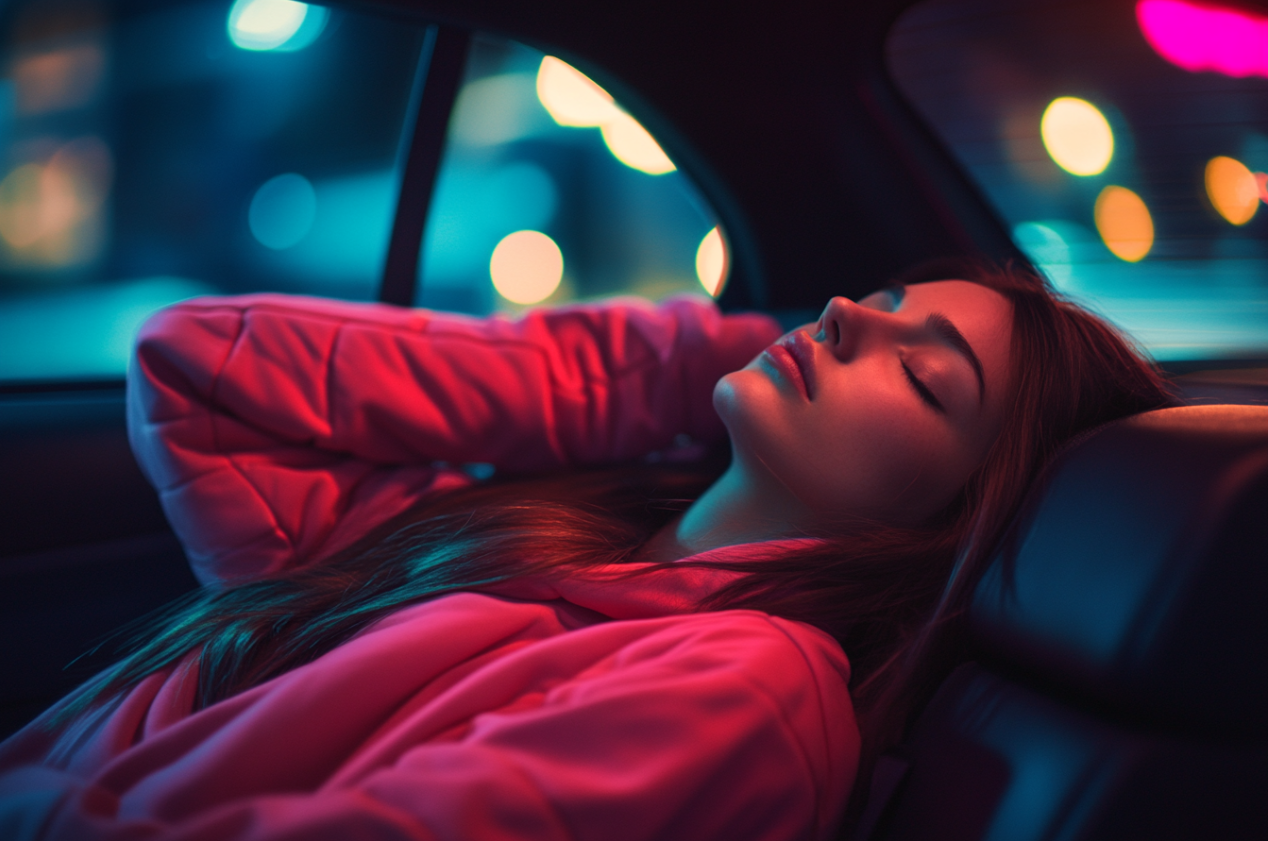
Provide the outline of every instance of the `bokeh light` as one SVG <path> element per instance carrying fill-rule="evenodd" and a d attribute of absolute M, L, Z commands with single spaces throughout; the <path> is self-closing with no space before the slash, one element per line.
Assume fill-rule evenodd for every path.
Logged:
<path fill-rule="evenodd" d="M 24 114 L 40 114 L 80 107 L 93 100 L 99 89 L 105 65 L 104 51 L 95 44 L 82 44 L 77 46 L 39 53 L 20 59 L 13 67 L 12 74 L 16 87 L 17 111 Z"/>
<path fill-rule="evenodd" d="M 99 255 L 103 244 L 102 211 L 112 178 L 113 163 L 111 153 L 99 137 L 88 135 L 61 145 L 46 161 L 29 161 L 14 168 L 0 182 L 0 238 L 8 248 L 11 260 L 32 266 L 63 267 L 89 262 Z"/>
<path fill-rule="evenodd" d="M 560 188 L 547 170 L 536 164 L 520 160 L 492 166 L 478 162 L 456 161 L 447 164 L 438 178 L 429 214 L 423 261 L 423 276 L 428 279 L 425 287 L 440 285 L 474 285 L 477 281 L 483 291 L 489 257 L 494 247 L 508 231 L 547 228 L 553 220 L 560 204 Z"/>
<path fill-rule="evenodd" d="M 305 48 L 315 40 L 324 28 L 329 12 L 321 6 L 313 6 L 293 0 L 236 0 L 230 10 L 227 22 L 229 37 L 236 46 L 249 51 L 293 51 Z"/>
<path fill-rule="evenodd" d="M 563 275 L 564 263 L 561 250 L 547 234 L 533 230 L 521 230 L 506 236 L 496 246 L 491 257 L 489 269 L 493 284 L 500 295 L 513 303 L 525 305 L 538 303 L 549 297 L 559 286 Z"/>
<path fill-rule="evenodd" d="M 1073 280 L 1071 247 L 1059 228 L 1066 226 L 1059 222 L 1034 222 L 1028 221 L 1019 223 L 1013 228 L 1013 238 L 1040 271 L 1046 275 L 1056 288 L 1062 291 L 1069 291 Z"/>
<path fill-rule="evenodd" d="M 587 76 L 556 57 L 545 55 L 539 67 L 536 85 L 539 100 L 554 120 L 560 125 L 572 127 L 598 127 L 608 148 L 618 160 L 630 167 L 652 175 L 659 175 L 676 170 L 675 166 L 649 132 L 635 119 L 618 106 L 609 93 Z"/>
<path fill-rule="evenodd" d="M 1096 227 L 1107 248 L 1117 257 L 1127 262 L 1138 262 L 1148 254 L 1154 242 L 1154 225 L 1146 204 L 1136 193 L 1125 187 L 1110 185 L 1103 189 L 1095 202 L 1094 215 Z"/>
<path fill-rule="evenodd" d="M 306 236 L 313 226 L 317 209 L 316 193 L 311 183 L 301 175 L 294 173 L 286 173 L 270 179 L 258 188 L 253 197 L 248 210 L 248 222 L 251 232 L 258 242 L 271 249 L 282 250 L 294 246 Z"/>
<path fill-rule="evenodd" d="M 1100 110 L 1085 100 L 1074 97 L 1059 97 L 1051 102 L 1045 110 L 1041 119 L 1041 135 L 1045 148 L 1057 164 L 1074 175 L 1087 176 L 1099 174 L 1108 166 L 1113 155 L 1114 141 L 1110 125 Z"/>
<path fill-rule="evenodd" d="M 516 72 L 490 76 L 466 83 L 456 99 L 450 123 L 450 134 L 453 141 L 466 146 L 479 147 L 493 146 L 515 141 L 528 136 L 549 123 L 538 104 L 534 91 L 534 78 L 532 74 Z"/>
<path fill-rule="evenodd" d="M 46 203 L 44 198 L 45 186 L 49 182 L 44 178 L 45 168 L 35 163 L 27 163 L 12 170 L 0 183 L 0 234 L 8 245 L 16 249 L 23 249 L 32 245 L 49 225 L 49 218 L 58 216 L 55 211 L 51 213 L 45 208 L 62 204 L 56 197 Z M 54 181 L 54 195 L 60 192 L 58 183 Z"/>
<path fill-rule="evenodd" d="M 1145 38 L 1157 53 L 1167 61 L 1190 72 L 1211 71 L 1238 78 L 1253 76 L 1268 77 L 1268 18 L 1237 10 L 1221 8 L 1205 3 L 1200 5 L 1174 0 L 1141 0 L 1136 7 L 1137 20 Z"/>
<path fill-rule="evenodd" d="M 554 120 L 560 125 L 574 127 L 596 127 L 618 117 L 623 113 L 610 94 L 587 76 L 565 62 L 553 56 L 545 56 L 541 61 L 536 80 L 536 88 L 539 100 Z"/>
<path fill-rule="evenodd" d="M 695 263 L 697 277 L 704 288 L 710 295 L 715 297 L 720 294 L 724 286 L 729 266 L 728 256 L 720 229 L 715 226 L 702 239 L 697 249 Z"/>
<path fill-rule="evenodd" d="M 1239 226 L 1248 223 L 1257 211 L 1260 199 L 1260 186 L 1255 174 L 1240 161 L 1226 156 L 1217 156 L 1208 161 L 1205 170 L 1205 188 L 1212 205 L 1219 214 L 1231 224 Z"/>
<path fill-rule="evenodd" d="M 615 157 L 623 163 L 630 167 L 652 175 L 658 175 L 674 171 L 676 167 L 647 130 L 633 118 L 627 114 L 622 115 L 604 124 L 601 129 L 604 142 Z"/>

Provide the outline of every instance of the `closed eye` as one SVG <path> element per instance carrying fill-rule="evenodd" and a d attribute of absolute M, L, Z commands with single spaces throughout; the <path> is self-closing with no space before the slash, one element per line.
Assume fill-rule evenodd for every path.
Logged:
<path fill-rule="evenodd" d="M 902 365 L 903 370 L 909 382 L 924 402 L 940 413 L 946 414 L 946 409 L 930 389 L 919 379 L 914 374 L 905 362 Z"/>

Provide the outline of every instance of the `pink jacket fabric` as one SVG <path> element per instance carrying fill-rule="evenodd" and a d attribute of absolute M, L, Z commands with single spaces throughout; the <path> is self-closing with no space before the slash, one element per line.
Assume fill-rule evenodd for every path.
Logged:
<path fill-rule="evenodd" d="M 739 839 L 829 838 L 841 816 L 857 768 L 858 738 L 847 690 L 849 663 L 834 640 L 812 627 L 749 610 L 693 613 L 694 605 L 727 580 L 728 572 L 673 568 L 623 581 L 611 571 L 510 584 L 494 592 L 459 593 L 401 609 L 316 661 L 194 713 L 197 656 L 144 680 L 119 702 L 55 727 L 55 708 L 0 746 L 0 838 L 105 839 Z M 715 439 L 725 432 L 710 403 L 713 384 L 778 336 L 778 326 L 762 315 L 722 316 L 708 300 L 678 299 L 656 307 L 632 302 L 536 311 L 516 320 L 485 319 L 273 295 L 189 301 L 157 315 L 144 328 L 129 382 L 132 443 L 203 583 L 219 586 L 318 561 L 406 507 L 473 480 L 455 465 L 480 461 L 507 470 L 581 466 L 633 459 Z M 752 544 L 715 550 L 730 560 L 755 550 Z"/>

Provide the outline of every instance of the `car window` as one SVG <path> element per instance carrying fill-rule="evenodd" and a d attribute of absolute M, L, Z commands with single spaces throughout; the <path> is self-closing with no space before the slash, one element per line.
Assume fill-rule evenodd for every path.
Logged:
<path fill-rule="evenodd" d="M 1010 2 L 1003 0 L 927 0 L 914 6 L 895 23 L 886 48 L 893 79 L 1008 224 L 1016 243 L 1060 289 L 1118 323 L 1160 360 L 1263 357 L 1268 350 L 1268 148 L 1268 14 L 1185 0 Z"/>
<path fill-rule="evenodd" d="M 120 377 L 137 327 L 154 308 L 202 293 L 280 290 L 368 300 L 374 298 L 395 202 L 392 187 L 397 147 L 424 29 L 278 0 L 179 3 L 35 1 L 9 5 L 4 21 L 0 127 L 0 381 Z"/>
<path fill-rule="evenodd" d="M 599 85 L 564 60 L 507 40 L 478 35 L 472 43 L 464 79 L 455 104 L 426 232 L 418 300 L 425 306 L 482 314 L 497 310 L 516 311 L 526 305 L 590 299 L 615 294 L 636 294 L 653 300 L 681 292 L 720 293 L 726 270 L 722 239 L 701 197 L 652 136 Z"/>
<path fill-rule="evenodd" d="M 361 300 L 377 299 L 403 170 L 402 136 L 409 136 L 411 92 L 428 37 L 427 26 L 283 0 L 153 3 L 146 0 L 31 0 L 7 5 L 0 18 L 0 382 L 85 380 L 122 377 L 137 327 L 156 308 L 193 295 L 271 290 Z M 453 113 L 419 264 L 418 304 L 476 314 L 616 294 L 639 294 L 654 299 L 685 290 L 705 293 L 696 262 L 716 293 L 726 272 L 723 241 L 702 201 L 650 135 L 599 87 L 564 62 L 509 41 L 476 36 Z"/>

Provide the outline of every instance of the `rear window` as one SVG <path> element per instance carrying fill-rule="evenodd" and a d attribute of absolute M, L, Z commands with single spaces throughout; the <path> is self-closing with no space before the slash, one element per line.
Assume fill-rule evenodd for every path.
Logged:
<path fill-rule="evenodd" d="M 894 26 L 886 48 L 892 78 L 1006 221 L 1016 242 L 1059 289 L 1120 324 L 1159 360 L 1268 356 L 1268 111 L 1268 14 L 1176 0 L 1016 3 L 1003 0 L 927 0 L 912 7 Z"/>
<path fill-rule="evenodd" d="M 123 376 L 138 325 L 157 308 L 192 295 L 270 290 L 361 300 L 377 298 L 398 195 L 413 84 L 427 40 L 427 26 L 284 0 L 154 3 L 147 0 L 29 0 L 6 5 L 0 21 L 0 382 L 87 380 Z M 650 135 L 596 84 L 565 62 L 504 39 L 475 37 L 446 138 L 418 271 L 420 305 L 477 314 L 621 294 L 658 299 L 671 293 L 718 293 L 727 273 L 724 240 L 696 191 Z"/>

